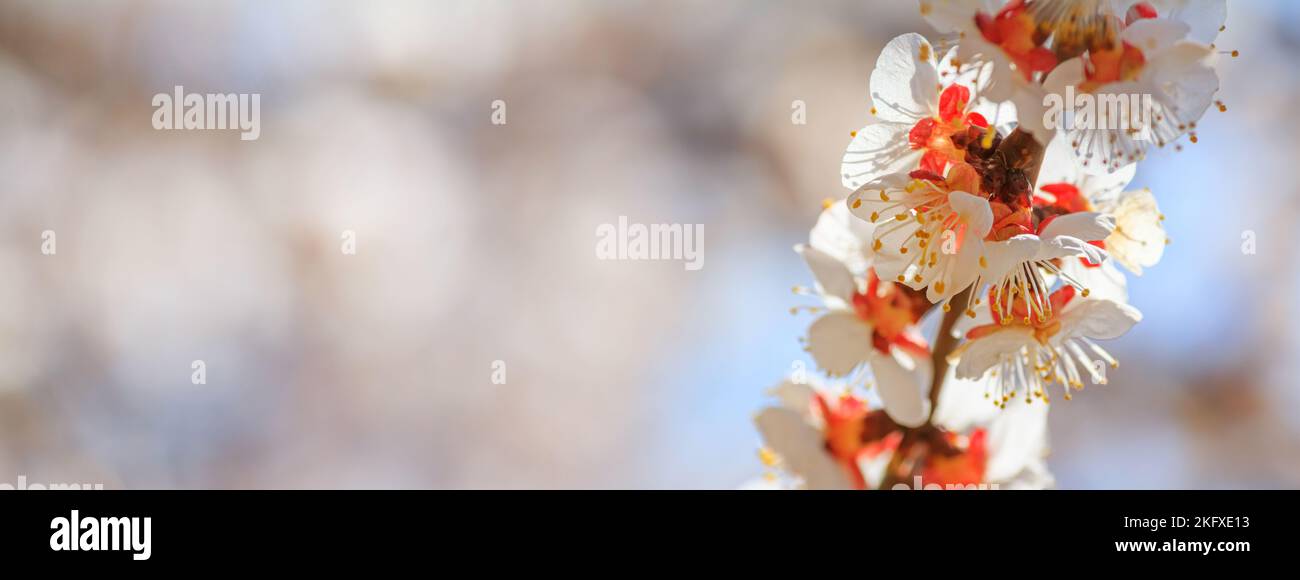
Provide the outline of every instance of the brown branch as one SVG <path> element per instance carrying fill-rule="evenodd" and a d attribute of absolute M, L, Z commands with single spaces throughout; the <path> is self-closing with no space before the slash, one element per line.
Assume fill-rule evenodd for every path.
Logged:
<path fill-rule="evenodd" d="M 957 345 L 960 340 L 952 335 L 952 330 L 963 311 L 960 307 L 955 307 L 944 313 L 932 351 L 932 365 L 933 372 L 929 398 L 931 405 L 930 418 L 931 422 L 938 407 L 938 402 L 948 367 L 948 356 Z M 952 299 L 951 304 L 962 305 L 966 304 L 970 288 L 960 293 Z"/>
<path fill-rule="evenodd" d="M 1008 160 L 1008 167 L 1022 171 L 1027 179 L 1031 195 L 1034 189 L 1043 160 L 1045 147 L 1034 139 L 1032 135 L 1017 128 L 1010 133 L 1001 143 L 998 148 L 998 152 Z"/>

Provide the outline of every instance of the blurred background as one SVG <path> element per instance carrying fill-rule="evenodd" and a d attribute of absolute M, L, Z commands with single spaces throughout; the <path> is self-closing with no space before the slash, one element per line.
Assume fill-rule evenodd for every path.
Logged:
<path fill-rule="evenodd" d="M 751 416 L 802 353 L 798 340 L 810 318 L 790 315 L 791 287 L 811 279 L 791 245 L 804 240 L 826 197 L 843 197 L 838 164 L 851 132 L 867 121 L 868 76 L 884 43 L 905 31 L 934 35 L 911 2 L 718 0 L 150 1 L 0 0 L 0 482 L 96 482 L 111 488 L 327 488 L 736 487 L 762 473 Z M 1242 53 L 1219 62 L 1227 114 L 1212 110 L 1199 125 L 1200 144 L 1153 154 L 1134 182 L 1157 192 L 1172 241 L 1161 264 L 1130 280 L 1131 297 L 1146 319 L 1111 349 L 1123 362 L 1111 381 L 1053 409 L 1051 467 L 1065 488 L 1291 488 L 1300 486 L 1300 331 L 1298 315 L 1300 188 L 1292 179 L 1300 129 L 1300 3 L 1235 0 L 1218 46 Z M 261 93 L 261 139 L 241 142 L 236 131 L 156 131 L 151 98 L 178 85 L 193 93 Z M 688 272 L 680 262 L 596 260 L 594 231 L 621 216 L 640 223 L 705 224 L 704 268 Z M 339 251 L 345 230 L 356 232 L 356 255 Z M 57 254 L 40 252 L 45 230 L 56 232 Z M 206 363 L 206 384 L 191 384 L 194 360 Z M 791 123 L 795 100 L 806 103 L 806 125 Z M 491 123 L 496 100 L 505 102 L 506 124 Z M 494 361 L 505 362 L 506 384 L 493 384 Z M 1257 239 L 1255 255 L 1240 250 L 1247 230 Z"/>

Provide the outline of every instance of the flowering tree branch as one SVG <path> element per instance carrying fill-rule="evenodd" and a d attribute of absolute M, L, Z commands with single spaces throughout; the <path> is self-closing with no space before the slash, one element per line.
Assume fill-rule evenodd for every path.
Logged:
<path fill-rule="evenodd" d="M 770 472 L 768 482 L 818 489 L 905 488 L 984 484 L 1047 488 L 1053 481 L 1045 465 L 1047 404 L 1054 389 L 1067 400 L 1087 382 L 1101 385 L 1118 361 L 1096 342 L 1120 337 L 1143 318 L 1127 301 L 1124 278 L 1115 263 L 1136 274 L 1158 262 L 1166 240 L 1157 203 L 1150 191 L 1125 190 L 1150 145 L 1167 145 L 1192 132 L 1217 90 L 1213 44 L 1224 18 L 1223 0 L 1165 14 L 1152 3 L 1140 2 L 1116 13 L 1116 3 L 1031 0 L 949 3 L 941 10 L 922 0 L 922 15 L 941 32 L 963 39 L 943 55 L 921 34 L 901 34 L 884 47 L 870 78 L 873 122 L 854 132 L 841 163 L 842 183 L 851 193 L 827 204 L 805 243 L 795 247 L 812 272 L 825 310 L 808 327 L 805 348 L 826 376 L 849 381 L 843 394 L 803 383 L 803 375 L 774 389 L 782 405 L 765 409 L 754 419 L 772 449 L 760 454 L 766 464 L 790 474 L 788 481 Z M 1149 114 L 1139 127 L 1115 123 L 1097 111 L 1066 114 L 1060 107 L 1074 96 L 1140 92 Z M 945 381 L 954 363 L 957 373 L 1004 413 L 988 419 L 966 393 L 944 398 Z M 921 320 L 941 309 L 938 333 L 929 344 L 919 336 Z M 960 317 L 982 314 L 988 319 L 954 336 Z M 874 388 L 879 400 L 877 409 L 851 391 L 858 386 Z"/>

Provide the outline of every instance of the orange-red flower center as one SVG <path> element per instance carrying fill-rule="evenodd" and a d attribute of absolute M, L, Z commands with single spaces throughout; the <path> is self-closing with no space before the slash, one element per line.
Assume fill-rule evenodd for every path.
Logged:
<path fill-rule="evenodd" d="M 1092 92 L 1104 85 L 1111 83 L 1134 80 L 1141 73 L 1146 63 L 1145 56 L 1141 50 L 1135 46 L 1126 42 L 1114 48 L 1090 51 L 1086 57 L 1085 64 L 1085 81 L 1080 84 L 1080 89 L 1086 92 Z"/>
<path fill-rule="evenodd" d="M 1069 183 L 1054 183 L 1040 186 L 1041 192 L 1036 192 L 1033 200 L 1035 208 L 1049 216 L 1041 221 L 1038 230 L 1041 231 L 1055 217 L 1079 212 L 1094 211 L 1095 207 L 1080 191 L 1077 187 Z M 1095 268 L 1102 264 L 1090 262 L 1086 257 L 1079 257 L 1080 262 L 1086 267 Z M 1095 240 L 1088 243 L 1105 250 L 1105 240 Z"/>
<path fill-rule="evenodd" d="M 979 484 L 984 482 L 989 453 L 987 445 L 987 432 L 983 429 L 975 429 L 969 437 L 964 450 L 952 455 L 932 453 L 922 471 L 922 480 L 926 485 L 935 484 L 943 486 L 956 485 L 970 486 Z M 955 445 L 959 438 L 954 434 L 948 434 L 949 441 Z"/>
<path fill-rule="evenodd" d="M 871 325 L 873 332 L 873 345 L 880 353 L 889 355 L 891 347 L 896 347 L 917 355 L 928 356 L 928 346 L 923 340 L 909 335 L 908 329 L 915 324 L 929 307 L 929 303 L 921 293 L 902 285 L 881 281 L 872 269 L 868 274 L 868 286 L 866 292 L 856 293 L 852 298 L 854 310 L 861 319 Z"/>
<path fill-rule="evenodd" d="M 965 156 L 964 150 L 954 142 L 953 136 L 965 132 L 971 127 L 988 128 L 988 121 L 978 113 L 964 113 L 971 100 L 970 90 L 963 86 L 954 84 L 946 88 L 940 95 L 939 111 L 937 116 L 922 119 L 909 131 L 909 142 L 913 150 L 925 150 L 920 169 L 939 175 L 943 175 L 948 163 L 961 162 Z"/>
<path fill-rule="evenodd" d="M 866 427 L 865 420 L 869 412 L 865 402 L 855 397 L 846 394 L 833 401 L 829 401 L 820 393 L 815 396 L 814 401 L 823 419 L 826 448 L 849 476 L 855 488 L 865 488 L 865 481 L 856 464 L 857 456 L 865 446 L 863 435 Z"/>
<path fill-rule="evenodd" d="M 998 46 L 1013 63 L 1026 80 L 1030 80 L 1035 73 L 1045 73 L 1051 71 L 1057 64 L 1056 56 L 1052 51 L 1042 46 L 1046 39 L 1037 34 L 1038 27 L 1023 0 L 1013 0 L 994 15 L 981 12 L 975 16 L 976 24 L 985 40 L 994 45 Z"/>
<path fill-rule="evenodd" d="M 1060 311 L 1075 297 L 1076 292 L 1074 286 L 1066 285 L 1051 294 L 1049 298 L 1051 307 L 1049 314 L 1040 318 L 1036 313 L 1031 316 L 1029 304 L 1025 300 L 1017 299 L 1019 290 L 1015 287 L 999 296 L 997 287 L 989 289 L 989 299 L 993 320 L 992 324 L 977 326 L 967 332 L 967 339 L 975 340 L 993 333 L 1005 326 L 1015 325 L 1030 328 L 1033 332 L 1036 340 L 1041 344 L 1046 344 L 1050 338 L 1060 331 L 1062 325 L 1059 318 Z M 1009 316 L 1004 316 L 1000 313 L 1009 309 Z"/>

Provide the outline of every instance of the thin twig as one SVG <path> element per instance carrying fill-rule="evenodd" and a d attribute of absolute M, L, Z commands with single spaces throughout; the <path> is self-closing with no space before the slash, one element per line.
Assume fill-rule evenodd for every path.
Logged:
<path fill-rule="evenodd" d="M 930 417 L 931 423 L 938 406 L 939 398 L 948 369 L 948 356 L 957 345 L 960 340 L 952 335 L 952 330 L 963 311 L 959 308 L 953 308 L 944 313 L 932 351 L 932 365 L 933 372 L 929 398 L 931 404 Z M 967 303 L 968 288 L 952 299 L 951 303 L 960 305 Z"/>

